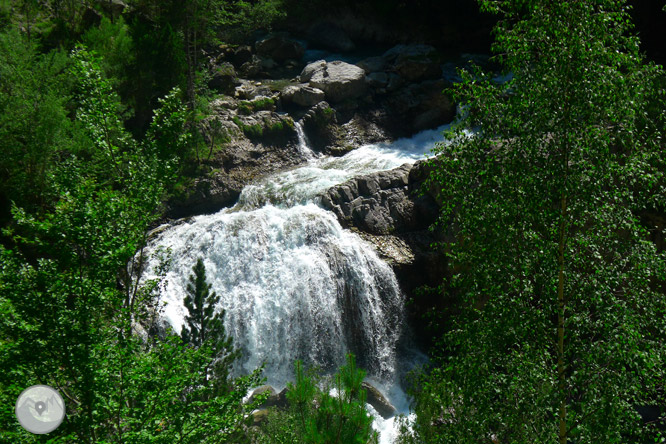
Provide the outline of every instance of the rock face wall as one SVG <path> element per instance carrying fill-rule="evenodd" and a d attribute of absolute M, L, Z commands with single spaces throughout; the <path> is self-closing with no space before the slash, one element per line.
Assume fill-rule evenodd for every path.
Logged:
<path fill-rule="evenodd" d="M 220 94 L 211 103 L 212 115 L 204 123 L 202 130 L 205 146 L 200 147 L 197 176 L 183 186 L 182 192 L 166 204 L 164 214 L 170 219 L 215 212 L 234 204 L 245 185 L 265 175 L 306 161 L 299 144 L 295 125 L 300 124 L 311 148 L 329 155 L 342 155 L 364 144 L 381 142 L 403 137 L 450 122 L 455 114 L 455 104 L 442 92 L 450 83 L 444 72 L 441 55 L 434 47 L 426 45 L 398 45 L 387 51 L 352 64 L 341 60 L 305 62 L 305 53 L 308 43 L 281 32 L 261 36 L 254 43 L 235 47 L 223 46 L 208 54 L 210 77 L 209 86 Z M 422 229 L 428 224 L 421 223 L 432 218 L 433 206 L 425 200 L 411 196 L 407 178 L 408 170 L 404 169 L 374 178 L 362 178 L 352 193 L 360 193 L 361 200 L 345 203 L 341 197 L 330 196 L 341 218 L 372 234 L 388 234 Z"/>
<path fill-rule="evenodd" d="M 420 339 L 429 337 L 422 315 L 432 306 L 433 301 L 423 300 L 424 296 L 417 293 L 418 287 L 439 285 L 448 271 L 446 259 L 430 247 L 432 243 L 442 239 L 437 234 L 428 230 L 438 217 L 438 207 L 435 197 L 427 192 L 421 194 L 428 171 L 428 162 L 420 161 L 413 165 L 407 164 L 392 170 L 357 177 L 330 189 L 321 196 L 323 206 L 335 213 L 342 225 L 354 230 L 363 238 L 374 245 L 379 255 L 392 266 L 403 290 L 409 298 L 415 299 L 416 303 L 409 306 L 409 312 L 415 332 Z"/>
<path fill-rule="evenodd" d="M 427 229 L 437 216 L 437 205 L 430 195 L 419 196 L 419 188 L 422 183 L 413 177 L 410 183 L 410 173 L 414 167 L 409 163 L 395 169 L 357 177 L 330 189 L 322 198 L 323 205 L 335 213 L 343 226 L 354 227 L 366 233 L 377 235 L 400 234 Z"/>

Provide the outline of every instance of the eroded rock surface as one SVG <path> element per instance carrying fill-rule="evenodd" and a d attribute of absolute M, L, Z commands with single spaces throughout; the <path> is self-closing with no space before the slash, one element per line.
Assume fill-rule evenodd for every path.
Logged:
<path fill-rule="evenodd" d="M 330 189 L 323 195 L 322 200 L 323 205 L 334 212 L 343 225 L 355 227 L 364 232 L 378 235 L 395 234 L 426 229 L 435 219 L 437 215 L 437 205 L 430 196 L 419 196 L 415 184 L 410 187 L 409 176 L 413 166 L 409 163 L 395 169 L 357 177 Z"/>

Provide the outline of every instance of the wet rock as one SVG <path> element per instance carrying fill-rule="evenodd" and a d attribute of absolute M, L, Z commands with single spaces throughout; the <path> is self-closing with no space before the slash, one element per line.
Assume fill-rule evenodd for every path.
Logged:
<path fill-rule="evenodd" d="M 310 142 L 312 149 L 316 151 L 322 151 L 336 143 L 339 136 L 339 128 L 337 124 L 337 119 L 335 110 L 326 102 L 320 102 L 309 110 L 302 119 L 303 128 Z"/>
<path fill-rule="evenodd" d="M 326 49 L 333 51 L 346 52 L 353 51 L 356 47 L 354 43 L 345 32 L 344 30 L 335 24 L 327 21 L 323 21 L 315 24 L 310 30 L 309 37 L 311 42 Z"/>
<path fill-rule="evenodd" d="M 364 390 L 365 388 L 367 395 L 366 402 L 375 408 L 375 409 L 385 420 L 396 415 L 396 409 L 380 391 L 369 383 L 364 381 L 361 385 Z"/>
<path fill-rule="evenodd" d="M 237 201 L 244 184 L 236 181 L 228 180 L 219 180 L 216 178 L 200 177 L 195 180 L 192 186 L 175 197 L 170 204 L 167 213 L 171 218 L 179 218 L 197 214 L 212 214 L 226 207 L 231 206 Z"/>
<path fill-rule="evenodd" d="M 304 83 L 309 82 L 310 86 L 317 88 L 325 92 L 326 99 L 332 102 L 340 102 L 344 100 L 357 98 L 364 94 L 366 89 L 365 78 L 365 71 L 357 66 L 340 61 L 328 62 L 321 60 L 309 64 L 304 68 L 300 76 L 300 81 Z"/>

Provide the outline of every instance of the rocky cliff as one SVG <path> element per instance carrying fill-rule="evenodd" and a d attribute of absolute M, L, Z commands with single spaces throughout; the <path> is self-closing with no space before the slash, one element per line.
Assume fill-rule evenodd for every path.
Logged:
<path fill-rule="evenodd" d="M 408 306 L 417 335 L 421 338 L 429 337 L 423 317 L 428 309 L 441 300 L 436 301 L 427 294 L 416 292 L 421 286 L 438 286 L 447 272 L 447 263 L 445 257 L 434 250 L 431 245 L 443 238 L 428 229 L 438 217 L 438 207 L 435 196 L 427 191 L 424 186 L 429 167 L 427 161 L 420 161 L 415 164 L 407 164 L 395 169 L 357 177 L 330 189 L 321 196 L 322 205 L 336 214 L 342 225 L 354 230 L 367 241 L 374 245 L 379 255 L 391 265 L 406 295 L 417 302 Z"/>
<path fill-rule="evenodd" d="M 446 61 L 439 51 L 428 45 L 399 45 L 368 57 L 367 51 L 363 51 L 364 56 L 346 57 L 347 61 L 335 60 L 336 54 L 308 49 L 313 41 L 295 39 L 285 32 L 261 35 L 251 44 L 233 47 L 222 46 L 208 53 L 210 74 L 209 86 L 219 94 L 211 103 L 212 114 L 203 124 L 204 145 L 200 150 L 200 159 L 195 179 L 183 184 L 179 192 L 167 205 L 165 213 L 170 219 L 217 211 L 235 203 L 244 185 L 267 174 L 303 163 L 307 157 L 299 145 L 297 125 L 301 125 L 312 149 L 332 155 L 341 155 L 364 144 L 390 140 L 444 124 L 453 120 L 456 105 L 442 92 L 450 84 L 453 64 Z M 402 195 L 395 194 L 383 196 L 390 203 L 396 216 L 408 212 L 409 199 L 401 203 Z M 325 58 L 310 61 L 314 54 Z"/>

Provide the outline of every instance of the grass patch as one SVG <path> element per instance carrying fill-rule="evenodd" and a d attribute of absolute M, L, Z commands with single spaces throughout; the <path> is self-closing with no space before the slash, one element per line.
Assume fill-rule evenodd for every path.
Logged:
<path fill-rule="evenodd" d="M 275 110 L 275 99 L 268 97 L 264 97 L 255 100 L 249 101 L 241 101 L 238 106 L 238 113 L 245 115 L 249 115 L 255 112 L 265 110 Z"/>

